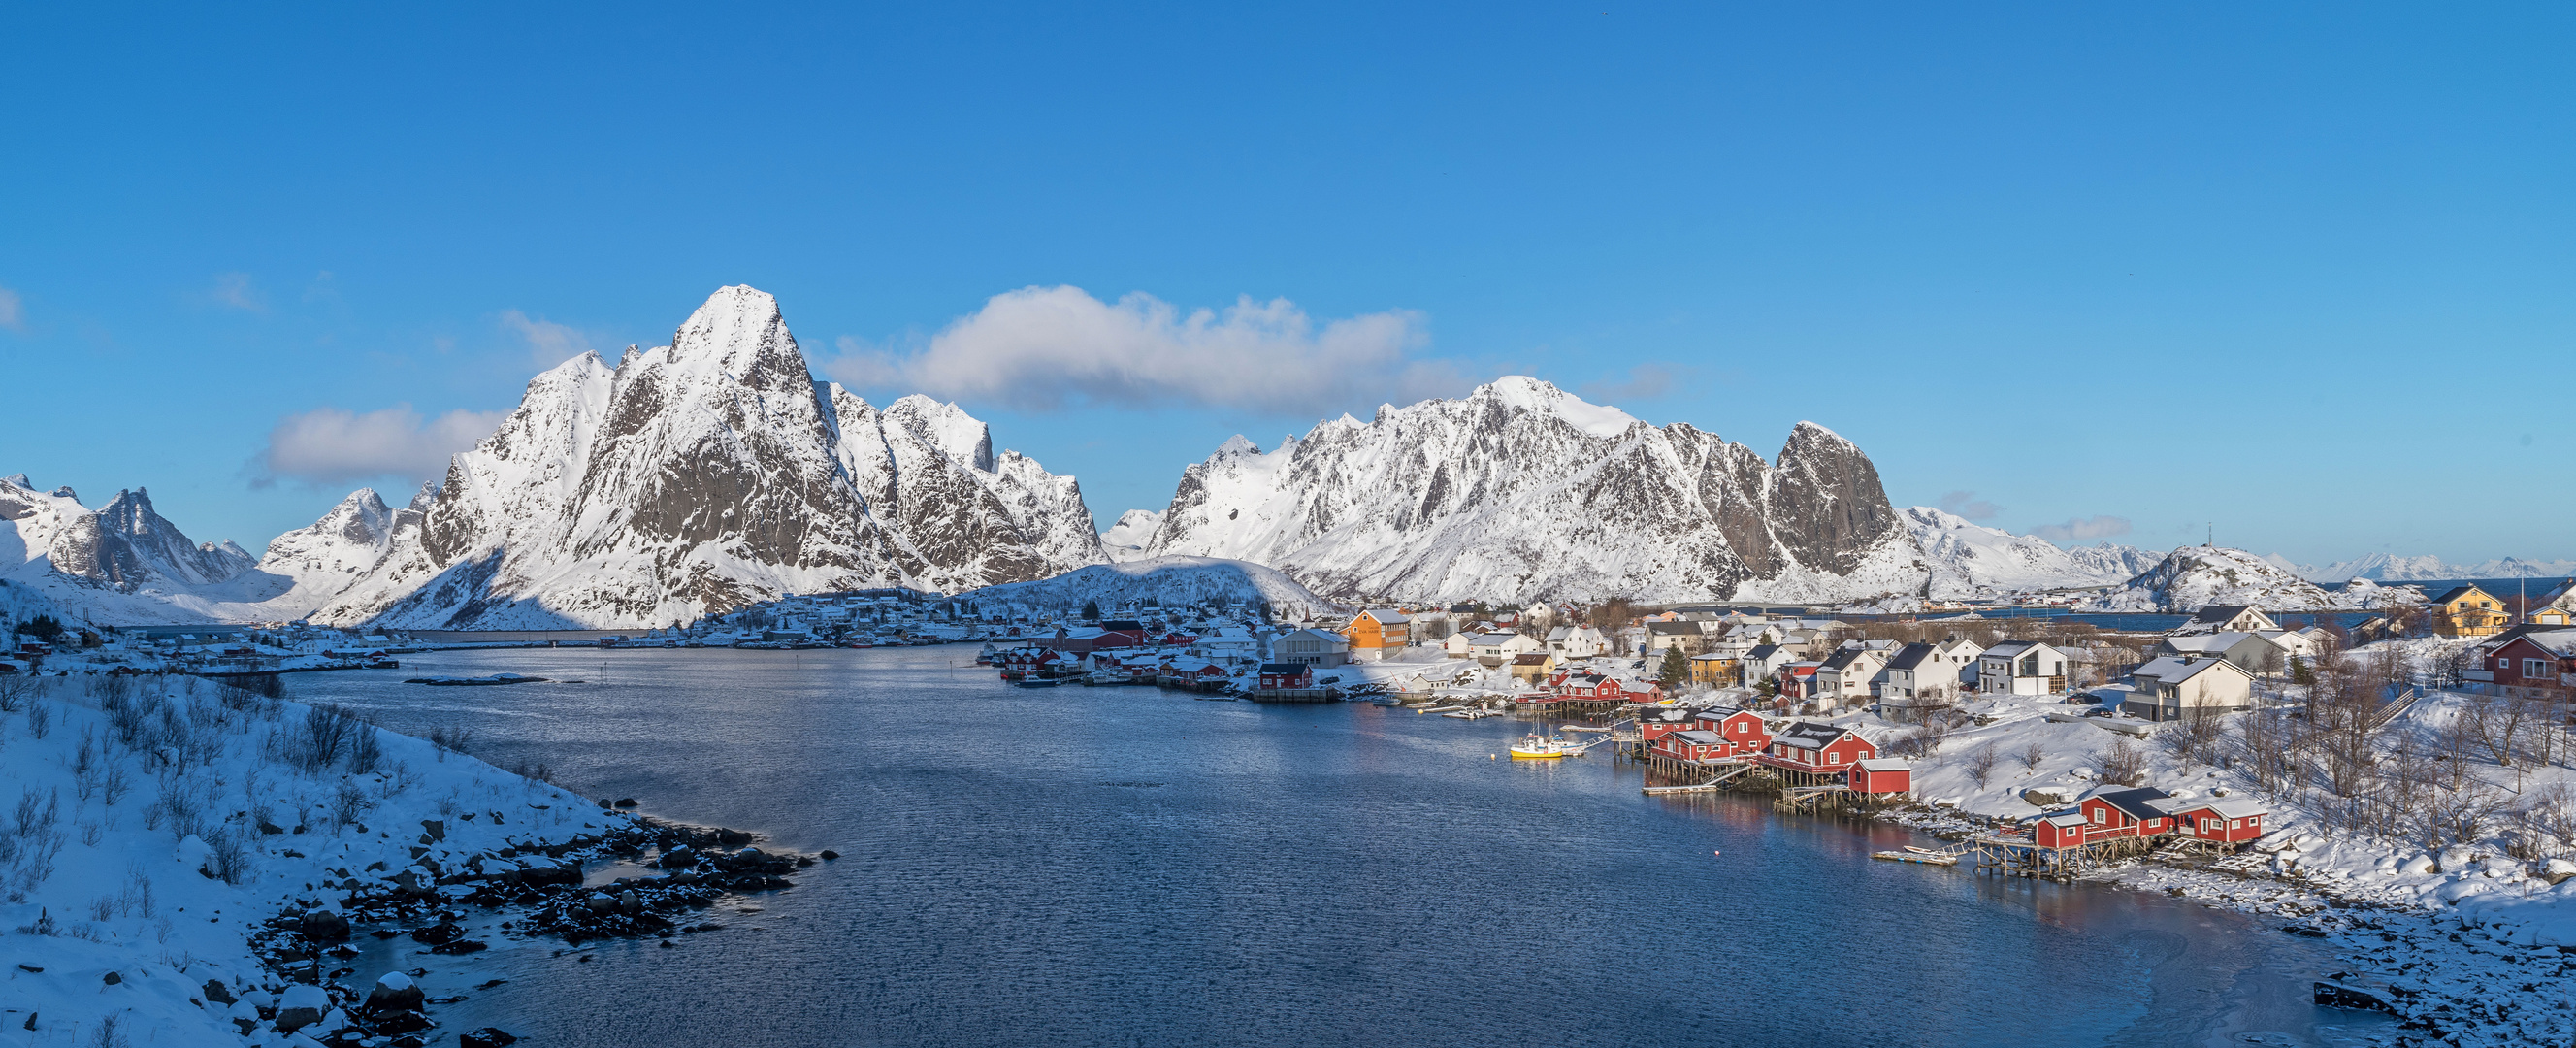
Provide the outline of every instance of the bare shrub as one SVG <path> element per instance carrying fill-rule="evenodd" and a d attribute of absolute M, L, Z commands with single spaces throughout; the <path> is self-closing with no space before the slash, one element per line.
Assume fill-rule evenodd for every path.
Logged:
<path fill-rule="evenodd" d="M 2137 786 L 2143 782 L 2146 762 L 2144 752 L 2124 737 L 2115 740 L 2101 752 L 2097 761 L 2103 781 L 2130 786 Z"/>
<path fill-rule="evenodd" d="M 98 781 L 105 804 L 112 807 L 117 804 L 131 791 L 133 784 L 132 776 L 121 762 L 105 769 Z"/>
<path fill-rule="evenodd" d="M 239 831 L 228 825 L 214 827 L 201 835 L 209 850 L 203 872 L 228 884 L 239 885 L 248 873 L 248 851 Z"/>
<path fill-rule="evenodd" d="M 433 745 L 441 762 L 449 752 L 466 753 L 470 751 L 472 732 L 470 728 L 459 726 L 436 726 L 432 728 L 428 739 Z"/>
<path fill-rule="evenodd" d="M 309 774 L 317 773 L 337 763 L 354 739 L 366 726 L 346 708 L 335 704 L 318 704 L 308 708 L 306 715 L 283 741 L 283 755 L 289 764 Z"/>
<path fill-rule="evenodd" d="M 1999 760 L 1996 742 L 1989 741 L 1967 752 L 1965 766 L 1971 779 L 1980 788 L 1986 787 Z"/>
<path fill-rule="evenodd" d="M 358 824 L 372 803 L 362 788 L 352 782 L 342 781 L 334 793 L 330 807 L 330 816 L 335 828 L 343 828 Z"/>
<path fill-rule="evenodd" d="M 530 780 L 553 784 L 554 776 L 549 766 L 542 762 L 531 764 L 523 759 L 514 763 L 509 770 L 514 774 Z"/>
<path fill-rule="evenodd" d="M 18 713 L 32 700 L 41 694 L 44 686 L 42 680 L 31 675 L 14 673 L 0 676 L 0 713 Z"/>
<path fill-rule="evenodd" d="M 363 724 L 356 728 L 350 742 L 347 763 L 348 770 L 353 774 L 364 775 L 373 773 L 382 761 L 384 753 L 379 730 L 372 726 Z"/>
<path fill-rule="evenodd" d="M 2022 750 L 2016 756 L 2026 769 L 2035 771 L 2046 757 L 2046 751 L 2042 744 L 2036 741 L 2032 741 Z"/>
<path fill-rule="evenodd" d="M 25 715 L 30 734 L 36 740 L 46 739 L 52 724 L 52 715 L 48 703 L 39 698 L 29 704 Z"/>

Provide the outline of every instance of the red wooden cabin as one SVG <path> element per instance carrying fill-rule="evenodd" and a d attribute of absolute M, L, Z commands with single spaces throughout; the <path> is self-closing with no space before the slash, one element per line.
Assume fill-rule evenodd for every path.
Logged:
<path fill-rule="evenodd" d="M 1760 761 L 1780 768 L 1813 773 L 1843 773 L 1860 761 L 1878 757 L 1875 747 L 1849 728 L 1804 721 L 1793 724 L 1772 739 Z"/>
<path fill-rule="evenodd" d="M 1900 794 L 1910 792 L 1910 766 L 1906 761 L 1890 758 L 1866 758 L 1855 763 L 1846 780 L 1848 788 L 1853 792 L 1875 794 Z"/>
<path fill-rule="evenodd" d="M 2259 802 L 2246 798 L 2186 799 L 2169 798 L 2156 802 L 2154 806 L 2172 816 L 2177 834 L 2194 839 L 2230 843 L 2250 841 L 2264 834 L 2263 821 L 2269 810 Z"/>
<path fill-rule="evenodd" d="M 2077 808 L 2088 824 L 2086 842 L 2126 837 L 2149 837 L 2172 831 L 2174 818 L 2150 803 L 2168 797 L 2165 792 L 2150 786 L 2096 794 L 2081 801 Z"/>
<path fill-rule="evenodd" d="M 1656 755 L 1676 760 L 1693 761 L 1725 759 L 1735 755 L 1735 750 L 1731 743 L 1716 733 L 1702 730 L 1684 730 L 1667 733 L 1657 740 L 1653 751 Z"/>

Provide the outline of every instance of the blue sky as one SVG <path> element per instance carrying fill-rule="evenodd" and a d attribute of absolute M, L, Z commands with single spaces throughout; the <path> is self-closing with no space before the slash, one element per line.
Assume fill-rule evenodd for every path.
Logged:
<path fill-rule="evenodd" d="M 0 467 L 99 501 L 138 484 L 192 536 L 259 542 L 310 521 L 358 482 L 407 492 L 441 444 L 512 405 L 529 375 L 575 348 L 657 343 L 716 286 L 745 282 L 778 295 L 809 357 L 888 400 L 948 327 L 1018 289 L 1074 287 L 1107 303 L 1138 292 L 1184 311 L 1286 299 L 1239 349 L 1295 375 L 1322 346 L 1282 325 L 1357 320 L 1406 363 L 1387 390 L 1461 392 L 1479 377 L 1529 372 L 1659 422 L 1686 421 L 1771 453 L 1800 418 L 1828 424 L 1870 452 L 1898 504 L 1950 502 L 2015 531 L 2116 517 L 2139 546 L 2196 541 L 2211 520 L 2222 542 L 2319 562 L 2373 552 L 2576 558 L 2576 431 L 2566 425 L 2576 329 L 2576 12 L 2566 7 L 1810 5 L 1340 7 L 1306 4 L 1097 8 L 940 5 L 747 13 L 677 8 L 11 8 L 0 16 L 0 366 Z M 1390 397 L 1359 380 L 1266 394 L 1185 382 L 1063 387 L 1040 370 L 1006 372 L 960 400 L 1009 445 L 1080 479 L 1097 515 L 1164 504 L 1181 469 L 1239 430 L 1262 442 Z M 313 466 L 268 457 L 273 430 L 339 412 L 409 450 Z"/>

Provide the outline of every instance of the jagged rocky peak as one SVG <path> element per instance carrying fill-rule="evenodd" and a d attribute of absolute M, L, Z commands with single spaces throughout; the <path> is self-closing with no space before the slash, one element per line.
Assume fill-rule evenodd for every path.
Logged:
<path fill-rule="evenodd" d="M 1793 432 L 1778 461 L 1685 424 L 1656 427 L 1533 378 L 1514 376 L 1486 384 L 1462 398 L 1380 408 L 1371 421 L 1331 419 L 1265 453 L 1238 436 L 1186 471 L 1144 553 L 1222 557 L 1274 565 L 1320 593 L 1412 599 L 1588 599 L 1617 595 L 1658 601 L 1720 598 L 1811 599 L 1921 592 L 1927 572 L 1864 454 L 1831 431 L 1806 423 Z"/>
<path fill-rule="evenodd" d="M 1077 485 L 1012 452 L 995 455 L 988 427 L 954 405 L 909 395 L 881 411 L 847 390 L 814 380 L 774 298 L 751 287 L 721 288 L 681 323 L 668 346 L 626 350 L 614 366 L 587 352 L 534 378 L 520 404 L 488 439 L 452 459 L 446 476 L 382 526 L 391 538 L 380 561 L 314 614 L 321 621 L 460 628 L 574 624 L 609 627 L 666 625 L 788 593 L 902 585 L 947 591 L 1048 576 L 1103 559 Z"/>

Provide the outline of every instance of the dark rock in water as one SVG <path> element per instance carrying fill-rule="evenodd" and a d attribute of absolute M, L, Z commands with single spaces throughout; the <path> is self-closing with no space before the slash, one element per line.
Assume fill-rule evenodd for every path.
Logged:
<path fill-rule="evenodd" d="M 223 982 L 217 979 L 208 979 L 202 989 L 202 997 L 211 1004 L 230 1005 L 237 1003 L 237 999 Z"/>
<path fill-rule="evenodd" d="M 374 937 L 380 939 L 389 939 L 401 936 L 403 933 L 397 930 L 391 929 L 375 929 L 369 933 Z"/>
<path fill-rule="evenodd" d="M 819 853 L 820 858 L 827 861 L 839 859 L 840 855 L 836 850 L 826 849 Z"/>
<path fill-rule="evenodd" d="M 615 802 L 615 807 L 622 808 L 630 808 L 637 807 L 638 803 L 635 799 L 631 798 L 621 798 Z"/>
<path fill-rule="evenodd" d="M 2403 1017 L 2403 1013 L 2392 1003 L 2369 988 L 2345 982 L 2319 981 L 2314 983 L 2314 1003 L 2321 1006 L 2373 1010 Z"/>
<path fill-rule="evenodd" d="M 729 829 L 719 828 L 715 834 L 717 841 L 727 847 L 741 847 L 752 842 L 752 836 L 745 832 Z"/>
<path fill-rule="evenodd" d="M 410 934 L 412 938 L 425 944 L 436 946 L 455 941 L 464 935 L 462 927 L 451 922 L 443 921 L 435 925 L 414 929 Z"/>
<path fill-rule="evenodd" d="M 302 918 L 301 931 L 307 938 L 317 942 L 342 942 L 350 939 L 351 929 L 348 921 L 343 915 L 323 910 L 308 911 Z"/>
<path fill-rule="evenodd" d="M 694 848 L 684 844 L 668 850 L 662 855 L 655 865 L 664 870 L 686 869 L 697 862 L 699 857 Z"/>
<path fill-rule="evenodd" d="M 420 1011 L 397 1011 L 378 1015 L 370 1024 L 376 1035 L 385 1036 L 413 1033 L 431 1028 L 434 1024 Z"/>
<path fill-rule="evenodd" d="M 432 953 L 446 955 L 456 955 L 482 951 L 488 949 L 488 944 L 480 941 L 470 940 L 457 940 L 432 947 Z"/>
<path fill-rule="evenodd" d="M 598 806 L 603 809 L 607 809 L 613 807 L 613 802 L 608 798 L 603 797 L 597 799 Z"/>
<path fill-rule="evenodd" d="M 458 1048 L 504 1048 L 517 1042 L 518 1038 L 495 1027 L 488 1027 L 459 1034 Z"/>
<path fill-rule="evenodd" d="M 491 979 L 475 988 L 479 990 L 487 990 L 505 984 L 508 980 L 498 979 Z"/>
<path fill-rule="evenodd" d="M 673 941 L 665 939 L 660 942 L 660 948 L 665 949 L 672 949 L 677 947 Z"/>
<path fill-rule="evenodd" d="M 45 967 L 21 963 L 16 966 L 22 970 L 31 973 L 42 973 L 45 969 Z"/>
<path fill-rule="evenodd" d="M 408 983 L 398 988 L 380 984 L 371 990 L 363 1006 L 367 1013 L 380 1016 L 400 1012 L 417 1012 L 423 1009 L 426 996 L 421 989 Z M 420 1026 L 402 1030 L 379 1030 L 380 1033 L 410 1032 Z"/>
<path fill-rule="evenodd" d="M 2328 933 L 2322 929 L 2310 925 L 2285 925 L 2282 930 L 2290 934 L 2304 937 L 2317 938 L 2324 938 Z"/>
<path fill-rule="evenodd" d="M 103 975 L 103 982 L 107 985 L 115 985 L 119 984 L 123 981 L 120 973 L 111 970 Z"/>

